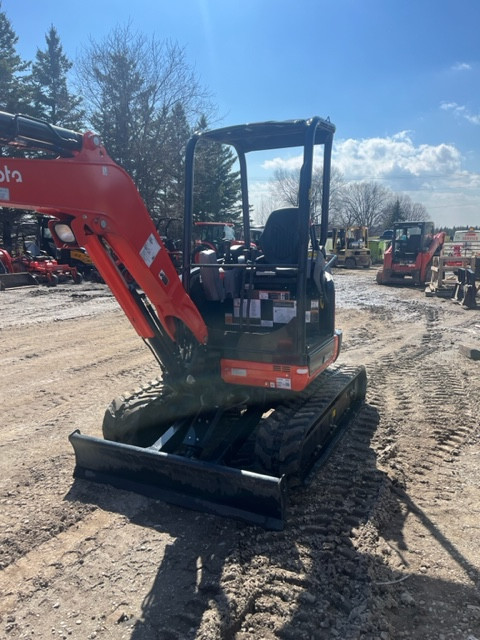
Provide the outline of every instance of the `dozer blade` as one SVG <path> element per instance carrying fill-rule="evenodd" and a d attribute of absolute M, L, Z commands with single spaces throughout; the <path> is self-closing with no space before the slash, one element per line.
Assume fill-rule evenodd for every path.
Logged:
<path fill-rule="evenodd" d="M 32 273 L 26 272 L 19 272 L 15 273 L 0 274 L 0 290 L 4 290 L 8 288 L 13 288 L 22 286 L 35 285 L 39 285 Z"/>
<path fill-rule="evenodd" d="M 205 462 L 159 451 L 83 435 L 77 430 L 70 435 L 69 439 L 75 451 L 76 463 L 73 477 L 105 483 L 184 507 L 241 520 L 273 530 L 282 530 L 284 523 L 286 492 L 284 479 Z"/>

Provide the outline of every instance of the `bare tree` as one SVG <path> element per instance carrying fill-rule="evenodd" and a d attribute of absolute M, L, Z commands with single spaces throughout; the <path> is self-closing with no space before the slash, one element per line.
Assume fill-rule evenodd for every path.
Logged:
<path fill-rule="evenodd" d="M 127 24 L 113 29 L 103 42 L 97 43 L 92 40 L 76 62 L 78 80 L 87 104 L 90 120 L 97 119 L 105 110 L 106 104 L 111 104 L 117 101 L 117 110 L 132 115 L 139 109 L 145 109 L 144 117 L 141 122 L 146 126 L 154 114 L 171 111 L 177 103 L 181 104 L 188 120 L 193 124 L 202 114 L 210 114 L 212 107 L 209 94 L 201 85 L 193 70 L 186 61 L 185 49 L 177 43 L 168 40 L 159 41 L 152 37 L 149 41 L 143 34 L 133 31 L 131 25 Z"/>
<path fill-rule="evenodd" d="M 289 206 L 293 207 L 298 205 L 298 199 L 299 169 L 289 170 L 283 168 L 275 170 L 273 177 L 270 181 L 270 191 L 272 198 L 277 204 L 278 207 Z"/>
<path fill-rule="evenodd" d="M 254 211 L 254 224 L 261 226 L 264 226 L 270 214 L 277 206 L 274 202 L 272 198 L 262 195 Z"/>
<path fill-rule="evenodd" d="M 278 203 L 277 206 L 298 206 L 299 169 L 294 170 L 279 169 L 275 171 L 271 184 L 271 188 L 272 200 Z M 341 206 L 344 181 L 342 173 L 333 166 L 331 170 L 330 189 L 330 199 L 329 204 L 330 218 L 334 219 L 338 216 Z M 314 223 L 320 223 L 323 186 L 323 169 L 318 167 L 314 170 L 312 178 L 311 201 L 311 216 Z"/>
<path fill-rule="evenodd" d="M 185 52 L 178 44 L 167 41 L 159 42 L 132 31 L 128 23 L 125 27 L 115 27 L 102 43 L 91 42 L 77 62 L 77 74 L 90 125 L 99 133 L 112 157 L 128 171 L 135 181 L 151 213 L 164 216 L 173 212 L 163 210 L 169 200 L 168 194 L 172 192 L 172 180 L 181 174 L 182 151 L 195 121 L 204 113 L 209 114 L 213 109 L 207 93 L 186 61 Z"/>
<path fill-rule="evenodd" d="M 415 203 L 407 194 L 395 194 L 387 203 L 384 209 L 382 223 L 384 229 L 392 227 L 395 222 L 412 221 L 425 221 L 431 219 L 425 206 L 419 203 Z"/>
<path fill-rule="evenodd" d="M 339 220 L 343 226 L 347 227 L 356 225 L 367 226 L 372 232 L 382 225 L 384 209 L 392 193 L 389 190 L 375 182 L 353 182 L 344 188 L 341 201 L 341 212 L 339 216 Z"/>
<path fill-rule="evenodd" d="M 345 183 L 343 175 L 340 170 L 332 166 L 330 174 L 329 209 L 329 220 L 335 220 L 340 211 Z M 313 173 L 311 197 L 312 209 L 312 219 L 315 224 L 320 223 L 321 218 L 321 214 L 323 191 L 323 169 L 317 167 Z"/>
<path fill-rule="evenodd" d="M 393 194 L 391 190 L 375 182 L 354 182 L 346 184 L 340 171 L 332 166 L 330 186 L 329 221 L 331 226 L 345 227 L 356 226 L 367 226 L 372 234 L 391 226 L 396 220 L 428 220 L 429 216 L 425 207 L 419 203 L 415 203 L 405 194 Z M 277 169 L 270 183 L 271 200 L 276 206 L 297 206 L 298 199 L 299 170 Z M 322 172 L 320 168 L 314 171 L 311 194 L 312 221 L 319 223 L 321 216 L 322 188 Z"/>

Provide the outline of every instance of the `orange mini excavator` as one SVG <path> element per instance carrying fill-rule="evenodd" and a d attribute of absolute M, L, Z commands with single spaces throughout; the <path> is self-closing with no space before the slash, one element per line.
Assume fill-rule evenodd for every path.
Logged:
<path fill-rule="evenodd" d="M 366 376 L 364 367 L 331 367 L 339 354 L 342 333 L 336 329 L 334 284 L 325 259 L 325 237 L 316 238 L 311 221 L 310 195 L 315 147 L 323 151 L 322 229 L 327 231 L 331 151 L 335 126 L 322 118 L 231 126 L 194 134 L 186 147 L 183 246 L 183 265 L 178 273 L 130 176 L 109 157 L 97 134 L 79 134 L 26 116 L 0 113 L 0 144 L 16 147 L 15 157 L 3 157 L 0 168 L 0 206 L 30 210 L 50 217 L 49 227 L 57 246 L 84 247 L 138 334 L 150 348 L 160 367 L 160 378 L 137 392 L 114 400 L 104 413 L 103 439 L 75 432 L 69 437 L 76 456 L 75 476 L 130 489 L 184 506 L 241 519 L 276 530 L 283 526 L 288 486 L 303 481 L 315 463 L 323 458 L 346 427 L 351 410 L 365 397 Z M 228 145 L 237 154 L 241 175 L 242 243 L 231 245 L 221 258 L 206 248 L 194 262 L 193 214 L 195 149 L 200 139 L 203 144 Z M 262 234 L 261 251 L 250 240 L 247 157 L 250 152 L 297 148 L 301 159 L 297 206 L 272 210 Z M 32 149 L 45 157 L 32 157 Z M 22 148 L 30 153 L 18 157 Z"/>

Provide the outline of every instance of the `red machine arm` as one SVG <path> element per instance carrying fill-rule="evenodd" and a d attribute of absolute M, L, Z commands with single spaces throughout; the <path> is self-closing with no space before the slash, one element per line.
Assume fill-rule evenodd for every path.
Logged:
<path fill-rule="evenodd" d="M 0 169 L 0 206 L 29 210 L 52 216 L 71 227 L 77 245 L 85 248 L 139 335 L 146 339 L 155 338 L 155 330 L 118 266 L 121 262 L 145 294 L 155 311 L 166 335 L 175 343 L 177 319 L 187 327 L 200 345 L 207 341 L 207 329 L 199 312 L 186 292 L 137 190 L 129 175 L 112 161 L 96 135 L 86 132 L 78 149 L 69 152 L 70 157 L 58 157 L 51 159 L 2 158 Z M 6 144 L 26 145 L 8 140 Z"/>

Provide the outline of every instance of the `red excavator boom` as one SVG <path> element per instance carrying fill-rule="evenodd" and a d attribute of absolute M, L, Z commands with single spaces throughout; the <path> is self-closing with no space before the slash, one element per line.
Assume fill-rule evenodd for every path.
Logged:
<path fill-rule="evenodd" d="M 25 158 L 4 158 L 1 168 L 0 205 L 33 211 L 53 217 L 50 228 L 60 247 L 64 242 L 71 246 L 84 247 L 139 335 L 149 343 L 158 359 L 166 366 L 174 367 L 173 347 L 170 343 L 175 343 L 176 319 L 185 324 L 201 345 L 207 341 L 207 330 L 203 319 L 187 294 L 149 215 L 135 185 L 127 173 L 109 157 L 98 136 L 92 133 L 78 134 L 23 116 L 0 113 L 0 140 L 18 147 L 37 148 L 60 155 L 50 160 Z M 132 276 L 140 285 L 154 309 L 159 322 L 154 322 L 152 314 L 145 312 L 119 268 L 119 263 L 125 265 Z"/>

